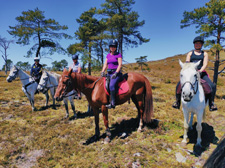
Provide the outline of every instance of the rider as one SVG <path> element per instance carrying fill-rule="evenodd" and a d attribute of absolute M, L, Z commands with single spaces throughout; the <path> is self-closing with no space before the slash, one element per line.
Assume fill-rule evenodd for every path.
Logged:
<path fill-rule="evenodd" d="M 196 36 L 193 41 L 195 49 L 187 54 L 186 61 L 187 62 L 198 62 L 200 59 L 201 61 L 198 67 L 197 68 L 200 73 L 201 79 L 202 79 L 208 83 L 211 88 L 211 94 L 205 96 L 207 96 L 209 100 L 209 110 L 212 111 L 217 110 L 217 108 L 215 104 L 214 103 L 214 99 L 216 90 L 216 86 L 215 85 L 210 79 L 206 71 L 205 70 L 207 66 L 208 62 L 208 53 L 201 50 L 204 43 L 204 38 L 200 36 Z M 176 101 L 173 105 L 172 107 L 178 109 L 180 108 L 181 96 L 181 90 L 180 81 L 177 85 L 176 90 Z"/>
<path fill-rule="evenodd" d="M 34 60 L 35 63 L 33 64 L 31 68 L 30 75 L 34 78 L 37 83 L 39 83 L 40 79 L 42 75 L 42 66 L 43 65 L 39 64 L 40 59 L 37 57 L 35 57 Z"/>
<path fill-rule="evenodd" d="M 122 65 L 122 55 L 118 52 L 117 51 L 118 42 L 116 40 L 112 40 L 109 42 L 109 46 L 110 52 L 106 57 L 106 59 L 101 72 L 101 76 L 104 76 L 104 73 L 106 69 L 107 69 L 108 75 L 111 79 L 110 78 L 110 83 L 109 85 L 111 101 L 110 104 L 106 105 L 106 107 L 110 109 L 111 108 L 115 108 L 115 104 L 116 88 L 117 84 L 122 78 L 122 73 L 120 72 Z M 107 68 L 108 67 L 108 70 Z"/>
<path fill-rule="evenodd" d="M 73 62 L 69 67 L 69 72 L 72 68 L 72 72 L 82 73 L 81 72 L 81 67 L 79 62 L 78 61 L 78 57 L 79 59 L 78 55 L 73 55 L 72 58 Z M 81 99 L 81 95 L 80 91 L 76 92 L 78 93 L 78 99 Z"/>

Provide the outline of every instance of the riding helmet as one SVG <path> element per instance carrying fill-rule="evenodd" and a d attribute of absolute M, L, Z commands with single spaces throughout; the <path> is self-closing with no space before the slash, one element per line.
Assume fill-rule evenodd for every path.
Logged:
<path fill-rule="evenodd" d="M 78 59 L 78 55 L 73 55 L 72 58 L 73 60 Z"/>
<path fill-rule="evenodd" d="M 41 59 L 39 57 L 35 57 L 34 60 L 35 62 L 37 60 L 38 61 Z"/>
<path fill-rule="evenodd" d="M 118 43 L 116 40 L 111 40 L 109 43 L 109 48 L 111 46 L 115 46 L 117 49 Z"/>
<path fill-rule="evenodd" d="M 198 42 L 202 42 L 203 45 L 204 43 L 204 38 L 202 36 L 198 36 L 194 38 L 193 43 Z"/>

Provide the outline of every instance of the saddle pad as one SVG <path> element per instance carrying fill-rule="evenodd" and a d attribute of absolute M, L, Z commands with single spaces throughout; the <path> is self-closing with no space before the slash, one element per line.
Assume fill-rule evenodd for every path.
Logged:
<path fill-rule="evenodd" d="M 118 90 L 117 95 L 120 95 L 125 93 L 128 92 L 129 88 L 128 82 L 124 79 L 124 80 L 118 83 Z M 106 84 L 106 78 L 104 78 L 104 89 L 107 95 L 109 95 L 109 94 L 105 86 Z"/>

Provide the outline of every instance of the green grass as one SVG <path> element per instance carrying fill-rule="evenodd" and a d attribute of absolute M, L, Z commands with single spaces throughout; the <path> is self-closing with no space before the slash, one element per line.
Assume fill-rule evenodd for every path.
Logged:
<path fill-rule="evenodd" d="M 181 145 L 183 130 L 183 115 L 181 110 L 175 110 L 171 106 L 175 99 L 175 90 L 176 84 L 179 79 L 180 66 L 177 59 L 184 61 L 186 55 L 179 55 L 158 61 L 148 62 L 148 66 L 152 71 L 140 71 L 135 64 L 127 67 L 126 72 L 134 71 L 144 74 L 149 80 L 152 86 L 154 106 L 154 118 L 159 120 L 158 127 L 154 128 L 147 126 L 144 127 L 143 132 L 137 133 L 137 111 L 133 102 L 118 106 L 113 110 L 109 110 L 109 122 L 113 137 L 109 144 L 103 144 L 104 136 L 97 142 L 87 145 L 84 143 L 95 134 L 94 116 L 86 114 L 88 104 L 85 97 L 80 100 L 75 100 L 76 110 L 78 116 L 78 120 L 64 119 L 65 114 L 65 110 L 62 102 L 57 102 L 57 106 L 55 110 L 50 107 L 44 109 L 45 101 L 45 96 L 42 94 L 35 95 L 35 105 L 37 111 L 32 112 L 28 100 L 21 89 L 21 83 L 18 79 L 10 83 L 6 83 L 6 77 L 3 72 L 0 72 L 0 151 L 0 167 L 22 167 L 22 165 L 31 165 L 34 167 L 53 167 L 57 168 L 66 167 L 131 167 L 135 164 L 144 167 L 201 167 L 212 151 L 216 148 L 215 144 L 210 143 L 209 147 L 205 150 L 199 158 L 187 152 L 193 150 L 194 143 L 190 143 L 185 146 Z M 213 127 L 217 138 L 221 138 L 225 132 L 224 110 L 225 112 L 224 102 L 225 96 L 224 77 L 219 77 L 219 84 L 217 87 L 216 103 L 219 109 L 217 112 L 209 112 L 207 107 L 206 114 L 206 119 L 204 122 Z M 181 153 L 186 159 L 186 163 L 179 163 L 176 159 L 176 153 Z M 101 113 L 100 115 L 100 129 L 101 135 L 104 135 L 105 129 Z M 74 115 L 69 104 L 70 116 Z M 122 133 L 126 133 L 126 138 L 121 137 Z M 93 75 L 99 75 L 99 72 L 93 72 Z M 48 105 L 52 104 L 51 97 Z M 212 72 L 209 72 L 210 76 L 213 76 Z"/>

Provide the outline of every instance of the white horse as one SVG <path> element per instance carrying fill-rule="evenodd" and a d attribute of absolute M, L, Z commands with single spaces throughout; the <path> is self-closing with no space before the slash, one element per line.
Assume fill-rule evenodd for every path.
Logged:
<path fill-rule="evenodd" d="M 184 133 L 182 142 L 187 143 L 187 135 L 188 127 L 192 128 L 193 116 L 195 113 L 197 117 L 197 124 L 196 128 L 197 132 L 197 141 L 196 145 L 201 147 L 201 134 L 202 128 L 201 124 L 203 119 L 205 116 L 205 108 L 206 106 L 205 97 L 202 85 L 200 83 L 200 75 L 198 71 L 197 72 L 197 67 L 200 63 L 200 60 L 196 63 L 182 63 L 179 59 L 179 63 L 182 69 L 181 68 L 180 77 L 180 81 L 182 89 L 181 98 L 182 102 L 182 106 L 184 118 Z M 189 117 L 189 113 L 191 113 L 191 118 L 189 123 L 188 125 Z"/>
<path fill-rule="evenodd" d="M 28 98 L 32 107 L 32 111 L 36 110 L 35 109 L 34 104 L 34 95 L 36 92 L 38 84 L 35 81 L 32 77 L 20 69 L 15 66 L 13 66 L 10 71 L 9 76 L 7 78 L 7 82 L 11 82 L 17 78 L 15 77 L 19 77 L 22 83 L 22 89 L 25 94 Z M 46 107 L 48 104 L 49 97 L 48 93 L 45 93 L 46 99 Z"/>
<path fill-rule="evenodd" d="M 38 90 L 45 94 L 46 93 L 47 93 L 49 89 L 53 100 L 53 107 L 55 107 L 55 97 L 54 99 L 55 92 L 59 82 L 61 75 L 60 75 L 56 73 L 48 72 L 44 71 L 40 80 L 39 84 L 37 88 Z M 65 118 L 68 118 L 69 116 L 68 104 L 68 100 L 70 101 L 71 107 L 73 111 L 75 120 L 77 117 L 77 113 L 76 115 L 75 109 L 74 100 L 73 102 L 75 96 L 75 92 L 71 92 L 63 99 L 66 110 L 66 114 Z"/>

